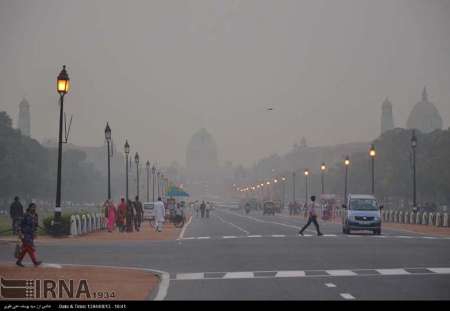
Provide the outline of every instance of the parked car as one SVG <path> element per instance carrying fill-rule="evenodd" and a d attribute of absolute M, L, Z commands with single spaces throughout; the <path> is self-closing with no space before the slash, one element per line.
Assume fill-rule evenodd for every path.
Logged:
<path fill-rule="evenodd" d="M 144 202 L 143 204 L 144 216 L 144 220 L 153 220 L 155 216 L 154 212 L 155 202 Z"/>
<path fill-rule="evenodd" d="M 270 201 L 267 201 L 263 203 L 263 215 L 275 215 L 275 206 L 274 202 Z"/>
<path fill-rule="evenodd" d="M 348 195 L 347 203 L 342 206 L 344 209 L 342 224 L 343 224 L 342 231 L 346 234 L 350 234 L 352 230 L 367 230 L 372 232 L 377 235 L 381 234 L 381 210 L 383 206 L 378 206 L 376 199 L 373 195 L 353 195 Z"/>

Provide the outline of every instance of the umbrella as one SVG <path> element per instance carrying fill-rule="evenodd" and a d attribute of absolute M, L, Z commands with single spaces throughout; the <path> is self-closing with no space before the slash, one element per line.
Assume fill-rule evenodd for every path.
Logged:
<path fill-rule="evenodd" d="M 167 196 L 172 197 L 189 197 L 189 194 L 180 188 L 179 187 L 171 186 L 167 191 Z"/>

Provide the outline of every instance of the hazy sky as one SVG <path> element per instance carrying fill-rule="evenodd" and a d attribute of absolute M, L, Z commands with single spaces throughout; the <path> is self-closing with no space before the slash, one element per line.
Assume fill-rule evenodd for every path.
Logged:
<path fill-rule="evenodd" d="M 109 119 L 116 145 L 123 146 L 125 138 L 129 139 L 133 153 L 137 150 L 147 159 L 168 164 L 174 159 L 184 165 L 186 145 L 194 132 L 203 127 L 207 128 L 217 141 L 220 160 L 249 165 L 259 158 L 276 152 L 284 153 L 304 135 L 312 145 L 371 140 L 379 133 L 381 103 L 388 96 L 394 106 L 394 120 L 397 126 L 404 127 L 410 110 L 420 98 L 423 86 L 427 85 L 430 99 L 440 111 L 447 129 L 450 118 L 450 1 L 419 0 L 338 0 L 284 1 L 280 0 L 178 1 L 165 0 L 125 1 L 0 0 L 0 110 L 6 110 L 16 122 L 19 102 L 25 95 L 31 104 L 32 118 L 32 135 L 40 141 L 44 138 L 57 138 L 58 110 L 55 79 L 63 64 L 67 65 L 73 88 L 65 100 L 66 111 L 74 115 L 71 143 L 90 146 L 103 144 L 105 123 Z M 271 112 L 265 110 L 269 106 L 275 109 Z"/>

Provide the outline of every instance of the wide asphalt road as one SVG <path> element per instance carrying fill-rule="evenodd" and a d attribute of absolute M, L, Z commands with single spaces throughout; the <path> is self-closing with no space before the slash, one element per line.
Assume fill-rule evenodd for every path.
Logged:
<path fill-rule="evenodd" d="M 425 236 L 392 230 L 383 230 L 381 237 L 366 233 L 342 235 L 340 225 L 320 222 L 321 230 L 326 235 L 318 237 L 312 225 L 301 238 L 297 234 L 305 220 L 284 215 L 262 216 L 260 212 L 254 212 L 249 215 L 223 208 L 214 210 L 209 218 L 202 219 L 194 216 L 177 241 L 166 241 L 94 242 L 46 243 L 38 246 L 39 256 L 48 262 L 57 263 L 90 264 L 149 268 L 165 271 L 171 276 L 166 299 L 174 300 L 350 300 L 399 299 L 403 300 L 450 299 L 450 237 Z M 0 261 L 11 261 L 13 245 L 0 244 Z"/>

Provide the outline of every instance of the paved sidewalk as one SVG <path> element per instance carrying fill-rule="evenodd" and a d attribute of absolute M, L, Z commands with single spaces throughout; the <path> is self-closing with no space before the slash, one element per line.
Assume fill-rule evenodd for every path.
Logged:
<path fill-rule="evenodd" d="M 88 233 L 89 234 L 74 237 L 68 236 L 57 238 L 45 235 L 39 236 L 35 239 L 36 244 L 59 242 L 77 242 L 84 241 L 82 242 L 99 241 L 107 242 L 122 241 L 153 241 L 176 240 L 181 232 L 183 228 L 177 228 L 172 224 L 164 224 L 162 232 L 156 232 L 153 227 L 151 227 L 148 221 L 143 223 L 139 232 L 134 231 L 132 232 L 119 232 L 117 229 L 112 232 L 108 232 L 106 229 L 101 231 Z M 0 243 L 14 243 L 17 241 L 17 237 L 11 236 L 0 237 Z M 186 217 L 189 219 L 190 215 Z"/>
<path fill-rule="evenodd" d="M 159 282 L 159 276 L 152 272 L 140 270 L 121 268 L 109 268 L 80 266 L 48 265 L 44 264 L 36 268 L 30 263 L 23 262 L 28 267 L 22 268 L 18 267 L 10 263 L 0 263 L 0 275 L 2 279 L 11 280 L 40 280 L 40 295 L 36 296 L 37 291 L 35 285 L 39 282 L 34 281 L 33 291 L 34 299 L 45 299 L 43 280 L 50 280 L 54 281 L 58 284 L 55 291 L 56 298 L 48 291 L 47 299 L 52 300 L 56 299 L 75 300 L 148 300 L 157 290 Z M 62 290 L 62 297 L 59 299 L 59 288 L 58 280 L 64 280 L 66 284 L 70 284 L 70 280 L 73 280 L 74 288 L 74 293 L 76 293 L 81 280 L 86 280 L 90 294 L 82 294 L 78 298 L 68 296 L 66 291 Z"/>

